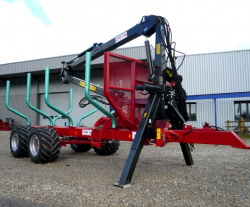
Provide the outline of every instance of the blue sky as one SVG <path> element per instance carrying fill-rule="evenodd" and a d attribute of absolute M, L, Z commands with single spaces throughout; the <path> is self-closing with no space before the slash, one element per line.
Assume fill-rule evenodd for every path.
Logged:
<path fill-rule="evenodd" d="M 250 29 L 249 25 L 250 13 L 250 0 L 212 0 L 208 1 L 198 0 L 131 0 L 126 0 L 126 2 L 114 0 L 4 0 L 0 0 L 0 26 L 1 30 L 0 47 L 0 64 L 21 61 L 79 53 L 89 47 L 96 42 L 105 42 L 113 38 L 140 22 L 142 16 L 153 14 L 163 16 L 169 21 L 173 34 L 173 39 L 177 44 L 177 50 L 181 51 L 187 54 L 193 54 L 239 50 L 250 49 Z M 144 45 L 144 37 L 141 37 L 136 40 L 128 44 L 123 46 L 125 47 Z M 149 41 L 154 42 L 153 36 Z"/>

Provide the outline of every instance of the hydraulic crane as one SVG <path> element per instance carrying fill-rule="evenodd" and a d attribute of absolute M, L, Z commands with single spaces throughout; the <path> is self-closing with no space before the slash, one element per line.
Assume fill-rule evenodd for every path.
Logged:
<path fill-rule="evenodd" d="M 155 57 L 153 62 L 150 51 L 150 45 L 148 40 L 145 41 L 145 44 L 149 74 L 148 81 L 153 84 L 144 83 L 143 85 L 134 87 L 136 90 L 147 91 L 150 95 L 147 102 L 143 116 L 138 127 L 136 135 L 132 145 L 130 153 L 119 183 L 120 186 L 130 183 L 134 170 L 145 141 L 147 137 L 155 138 L 155 129 L 153 128 L 155 120 L 169 120 L 173 129 L 182 129 L 185 122 L 187 121 L 188 117 L 186 109 L 186 94 L 181 84 L 182 78 L 177 72 L 175 60 L 175 44 L 172 40 L 172 36 L 168 21 L 164 17 L 151 15 L 149 16 L 143 16 L 139 24 L 122 33 L 105 43 L 96 43 L 91 47 L 79 54 L 71 60 L 62 62 L 61 78 L 63 84 L 71 83 L 85 88 L 85 82 L 73 76 L 74 69 L 84 65 L 86 58 L 86 53 L 91 51 L 91 61 L 103 55 L 105 51 L 110 51 L 142 35 L 147 38 L 155 34 Z M 188 143 L 180 143 L 181 148 L 187 165 L 193 165 L 193 161 Z M 96 89 L 95 93 L 103 96 L 103 88 L 95 85 Z M 166 85 L 166 81 L 172 84 L 170 85 Z"/>

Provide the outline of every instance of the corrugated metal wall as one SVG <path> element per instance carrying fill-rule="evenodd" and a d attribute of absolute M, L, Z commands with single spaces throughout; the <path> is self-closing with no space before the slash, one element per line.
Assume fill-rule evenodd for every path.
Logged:
<path fill-rule="evenodd" d="M 72 54 L 74 55 L 69 55 L 56 57 L 41 59 L 28 61 L 20 62 L 5 64 L 1 64 L 0 67 L 0 75 L 10 74 L 14 74 L 26 72 L 42 71 L 46 69 L 44 67 L 49 66 L 52 70 L 55 69 L 61 68 L 62 64 L 61 65 L 61 61 L 66 61 L 71 59 L 77 55 Z M 129 57 L 141 60 L 146 58 L 145 48 L 144 46 L 140 46 L 138 47 L 121 48 L 113 51 L 115 53 Z M 91 64 L 102 64 L 104 60 L 102 56 L 92 61 Z"/>
<path fill-rule="evenodd" d="M 250 50 L 246 50 L 242 51 L 236 51 L 230 52 L 214 53 L 195 55 L 190 55 L 186 56 L 185 60 L 182 66 L 179 70 L 179 74 L 183 75 L 183 85 L 188 95 L 210 94 L 219 93 L 241 92 L 250 91 L 250 86 L 249 82 L 250 76 Z M 177 65 L 179 65 L 181 61 L 182 57 L 177 57 Z"/>
<path fill-rule="evenodd" d="M 215 94 L 219 93 L 250 92 L 250 50 L 245 50 L 243 51 L 238 51 L 192 55 L 186 56 L 184 63 L 178 72 L 183 76 L 183 87 L 186 91 L 188 95 Z M 234 101 L 239 100 L 250 100 L 250 96 L 249 98 L 238 98 L 218 99 L 216 100 L 217 110 L 217 126 L 221 127 L 225 129 L 226 124 L 225 123 L 226 120 L 234 121 Z M 212 125 L 215 125 L 215 117 L 214 100 L 199 100 L 191 102 L 196 102 L 197 108 L 197 121 L 189 123 L 196 127 L 202 127 L 202 123 L 208 122 Z M 177 65 L 179 65 L 183 57 L 177 57 Z"/>
<path fill-rule="evenodd" d="M 20 62 L 5 64 L 0 65 L 0 75 L 10 74 L 14 74 L 26 72 L 43 71 L 44 71 L 46 66 L 48 66 L 52 69 L 62 68 L 61 67 L 61 61 L 69 60 L 70 59 L 74 57 L 74 55 L 69 55 L 65 56 L 56 57 L 41 59 L 28 61 Z"/>

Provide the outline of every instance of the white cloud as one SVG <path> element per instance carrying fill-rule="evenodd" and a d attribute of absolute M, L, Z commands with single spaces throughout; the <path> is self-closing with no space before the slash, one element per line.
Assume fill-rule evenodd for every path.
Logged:
<path fill-rule="evenodd" d="M 157 0 L 153 1 L 143 0 L 128 0 L 124 3 L 119 1 L 111 0 L 97 0 L 93 1 L 71 0 L 39 0 L 44 12 L 52 22 L 49 26 L 45 26 L 42 21 L 32 15 L 31 11 L 27 7 L 21 0 L 10 4 L 0 0 L 0 25 L 1 29 L 0 50 L 0 64 L 8 62 L 27 60 L 69 54 L 78 53 L 89 47 L 96 42 L 105 42 L 109 40 L 140 22 L 142 16 L 147 15 L 154 14 L 163 16 L 168 19 L 173 33 L 173 40 L 177 42 L 177 49 L 188 54 L 244 49 L 250 49 L 250 27 L 248 26 L 250 17 L 248 10 L 250 6 L 250 2 L 246 0 L 232 1 L 219 0 L 202 1 L 196 0 L 190 1 L 178 0 L 174 1 L 166 0 Z M 126 46 L 143 45 L 145 40 L 143 37 L 126 45 Z"/>

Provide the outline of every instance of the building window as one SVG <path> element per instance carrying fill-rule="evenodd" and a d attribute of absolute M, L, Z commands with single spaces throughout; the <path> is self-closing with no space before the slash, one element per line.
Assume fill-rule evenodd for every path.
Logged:
<path fill-rule="evenodd" d="M 245 120 L 250 120 L 250 101 L 235 101 L 234 104 L 234 108 L 235 120 L 239 120 L 241 116 Z"/>
<path fill-rule="evenodd" d="M 187 108 L 187 112 L 189 117 L 188 121 L 196 121 L 197 119 L 197 118 L 196 103 L 194 102 L 191 103 L 192 102 L 186 103 Z"/>

